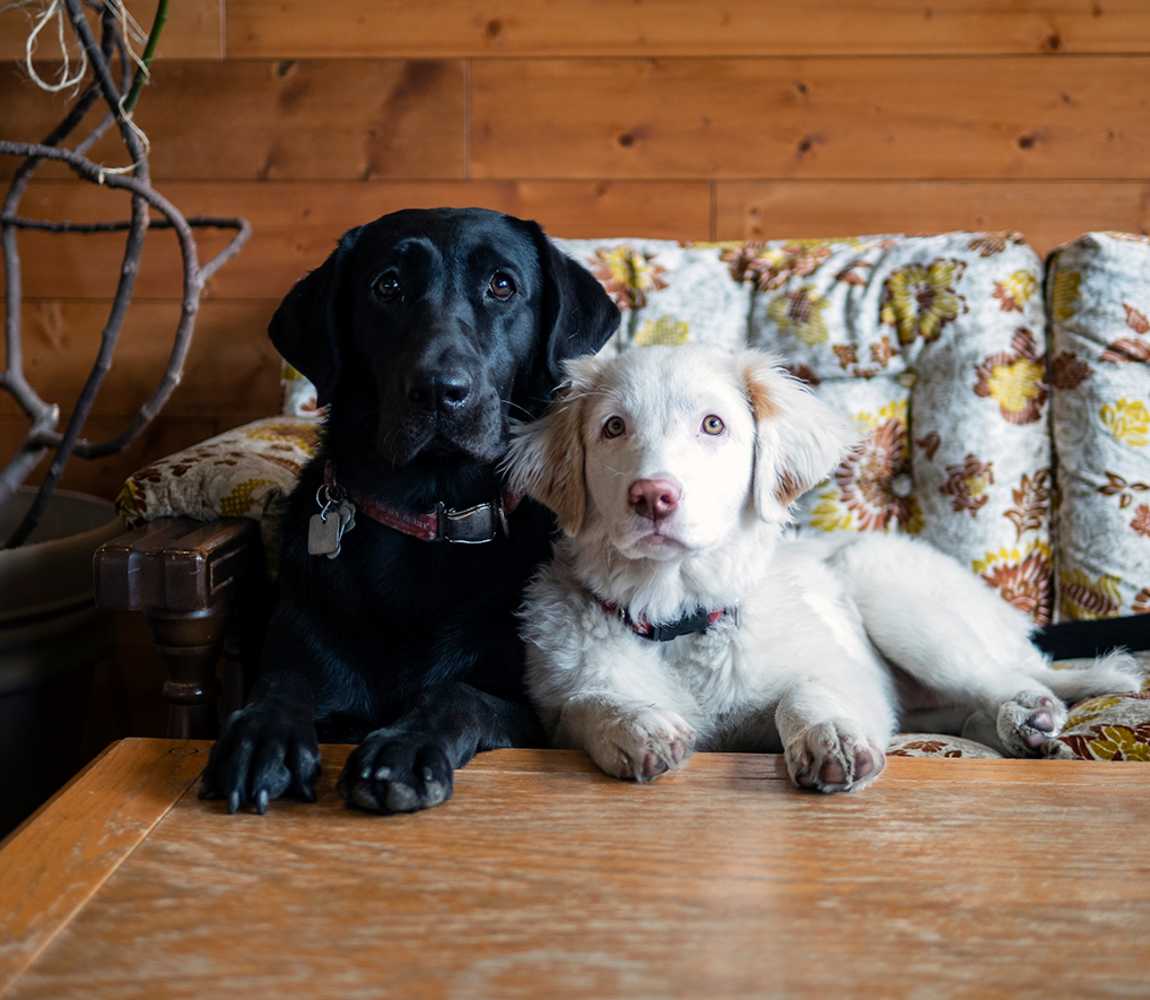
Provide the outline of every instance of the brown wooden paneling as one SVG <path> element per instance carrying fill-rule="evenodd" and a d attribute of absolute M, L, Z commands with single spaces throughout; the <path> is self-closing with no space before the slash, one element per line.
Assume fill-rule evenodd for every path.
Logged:
<path fill-rule="evenodd" d="M 182 379 L 163 412 L 181 417 L 215 417 L 226 414 L 272 415 L 280 408 L 279 356 L 265 334 L 276 301 L 204 301 L 198 315 L 194 337 Z M 66 405 L 77 397 L 94 358 L 108 310 L 108 302 L 27 300 L 23 312 L 26 375 L 43 398 Z M 151 394 L 165 369 L 179 312 L 178 303 L 146 300 L 132 304 L 117 346 L 114 363 L 101 388 L 92 412 L 104 416 L 131 416 Z"/>
<path fill-rule="evenodd" d="M 475 205 L 538 219 L 551 234 L 561 236 L 641 235 L 704 239 L 709 236 L 710 186 L 700 182 L 512 182 L 166 183 L 159 187 L 185 214 L 244 215 L 253 223 L 253 240 L 210 282 L 209 297 L 278 300 L 301 275 L 322 262 L 344 230 L 400 208 Z M 123 243 L 123 234 L 61 237 L 27 231 L 22 236 L 25 295 L 42 298 L 107 298 L 113 292 Z M 88 220 L 124 218 L 129 200 L 120 193 L 102 192 L 94 198 L 91 186 L 80 183 L 46 182 L 32 187 L 22 209 L 28 217 Z M 148 236 L 136 291 L 140 297 L 173 298 L 180 294 L 178 258 L 172 233 L 157 231 Z M 207 232 L 200 237 L 203 260 L 219 250 L 226 239 Z"/>
<path fill-rule="evenodd" d="M 217 59 L 223 56 L 222 0 L 177 0 L 169 4 L 168 18 L 157 49 L 156 58 L 194 58 Z M 25 43 L 33 23 L 32 12 L 43 5 L 21 8 L 5 3 L 0 9 L 0 59 L 24 59 Z M 55 26 L 43 30 L 38 37 L 37 59 L 51 60 L 60 56 Z M 145 32 L 150 29 L 155 12 L 156 0 L 130 0 L 128 7 Z M 89 14 L 89 21 L 98 31 L 98 19 Z M 143 44 L 135 45 L 136 52 L 142 52 Z"/>
<path fill-rule="evenodd" d="M 140 439 L 123 453 L 99 460 L 73 459 L 66 467 L 61 483 L 64 488 L 80 490 L 110 499 L 114 498 L 127 476 L 154 459 L 191 446 L 245 420 L 227 417 L 180 417 L 161 414 L 146 430 Z M 18 418 L 0 417 L 0 462 L 6 462 L 24 438 L 27 424 Z M 95 439 L 105 439 L 124 430 L 125 418 L 93 416 L 84 432 Z M 51 460 L 50 455 L 41 464 L 28 482 L 34 486 L 40 482 Z"/>
<path fill-rule="evenodd" d="M 154 179 L 354 179 L 418 177 L 458 178 L 464 176 L 465 100 L 464 64 L 460 62 L 374 60 L 294 61 L 229 60 L 223 63 L 171 60 L 158 65 L 138 108 L 137 121 L 151 139 L 151 166 Z M 68 102 L 63 95 L 44 95 L 10 66 L 0 77 L 0 106 L 5 107 L 4 137 L 41 137 L 61 118 Z M 106 136 L 90 153 L 92 159 L 112 165 L 126 162 L 119 139 Z M 68 176 L 62 165 L 49 165 L 44 176 Z M 5 158 L 0 167 L 10 175 L 13 163 Z"/>
<path fill-rule="evenodd" d="M 956 229 L 1021 231 L 1040 254 L 1088 230 L 1150 231 L 1150 184 L 1137 182 L 1069 182 L 789 181 L 747 182 L 731 181 L 716 184 L 716 239 L 767 239 L 791 237 L 821 237 L 880 232 L 942 232 Z"/>
<path fill-rule="evenodd" d="M 475 177 L 889 178 L 1142 178 L 1150 175 L 1150 57 L 1081 57 L 1061 59 L 1009 58 L 574 60 L 491 60 L 472 65 L 470 165 Z"/>
<path fill-rule="evenodd" d="M 229 55 L 290 56 L 401 55 L 405 56 L 726 55 L 990 53 L 1150 51 L 1150 6 L 1143 0 L 1018 0 L 1007 5 L 998 0 L 885 0 L 881 3 L 855 0 L 724 0 L 702 3 L 697 0 L 658 0 L 644 3 L 567 0 L 453 0 L 418 6 L 401 0 L 344 0 L 335 8 L 303 0 L 227 0 L 227 42 Z"/>

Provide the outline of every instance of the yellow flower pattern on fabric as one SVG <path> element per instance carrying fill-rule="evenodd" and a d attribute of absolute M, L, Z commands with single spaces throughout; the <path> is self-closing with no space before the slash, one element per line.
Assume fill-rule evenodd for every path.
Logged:
<path fill-rule="evenodd" d="M 303 425 L 295 421 L 285 421 L 281 423 L 265 424 L 246 432 L 246 436 L 253 441 L 268 442 L 285 444 L 300 449 L 309 456 L 313 455 L 318 448 L 320 430 L 319 425 Z"/>
<path fill-rule="evenodd" d="M 1129 400 L 1121 398 L 1111 404 L 1104 404 L 1099 413 L 1104 425 L 1110 434 L 1118 441 L 1129 446 L 1141 448 L 1150 444 L 1150 411 L 1142 400 Z"/>
<path fill-rule="evenodd" d="M 1025 305 L 1034 294 L 1038 287 L 1038 278 L 1032 271 L 1023 269 L 1014 272 L 1003 281 L 995 282 L 993 297 L 999 301 L 1002 311 L 1022 312 Z"/>
<path fill-rule="evenodd" d="M 679 320 L 672 316 L 662 316 L 656 319 L 645 321 L 635 335 L 634 342 L 635 346 L 677 346 L 687 343 L 689 338 L 689 326 L 687 322 Z"/>
<path fill-rule="evenodd" d="M 273 480 L 265 479 L 250 479 L 237 484 L 228 494 L 221 498 L 219 507 L 221 516 L 228 517 L 242 516 L 250 511 L 252 507 L 252 496 L 257 489 L 267 486 L 275 486 L 276 484 Z"/>
<path fill-rule="evenodd" d="M 921 505 L 912 492 L 908 430 L 908 401 L 900 400 L 885 405 L 876 411 L 858 411 L 853 416 L 861 431 L 868 432 L 867 438 L 842 461 L 824 490 L 819 494 L 811 516 L 811 526 L 824 532 L 845 531 L 899 531 L 909 534 L 918 534 L 924 525 Z"/>
<path fill-rule="evenodd" d="M 1077 308 L 1080 293 L 1081 273 L 1074 271 L 1059 270 L 1054 274 L 1051 295 L 1051 306 L 1055 319 L 1064 321 L 1072 317 Z"/>
<path fill-rule="evenodd" d="M 1121 695 L 1113 695 L 1094 698 L 1078 703 L 1070 713 L 1062 729 L 1067 730 L 1079 727 L 1104 714 L 1107 710 L 1122 705 L 1126 698 Z"/>
<path fill-rule="evenodd" d="M 1095 727 L 1096 737 L 1087 741 L 1090 753 L 1095 759 L 1104 760 L 1150 761 L 1150 744 L 1140 741 L 1134 731 L 1128 727 L 1116 725 Z"/>
<path fill-rule="evenodd" d="M 990 398 L 997 402 L 1002 416 L 1008 421 L 1015 424 L 1035 423 L 1039 419 L 1049 391 L 1045 381 L 1045 355 L 1039 354 L 1035 337 L 1027 328 L 1019 328 L 1012 337 L 1011 350 L 1000 352 L 983 359 L 976 368 L 975 394 L 981 397 Z"/>
<path fill-rule="evenodd" d="M 945 326 L 967 310 L 966 301 L 954 288 L 966 269 L 964 261 L 939 259 L 927 266 L 913 264 L 896 270 L 887 278 L 881 312 L 881 322 L 896 328 L 900 344 L 910 344 L 920 337 L 925 341 L 937 340 Z"/>
<path fill-rule="evenodd" d="M 649 292 L 666 288 L 665 268 L 653 262 L 651 255 L 640 253 L 628 244 L 596 251 L 592 271 L 607 292 L 620 308 L 639 309 L 645 306 Z"/>
<path fill-rule="evenodd" d="M 1050 621 L 1051 601 L 1052 565 L 1051 548 L 1045 541 L 1034 540 L 1024 548 L 1004 547 L 987 553 L 983 558 L 972 561 L 972 569 L 986 582 L 996 589 L 1004 600 L 1026 613 L 1040 625 Z"/>
<path fill-rule="evenodd" d="M 997 401 L 1004 410 L 1011 412 L 1025 411 L 1039 395 L 1043 372 L 1042 367 L 1035 361 L 1024 358 L 1008 364 L 994 367 L 988 380 L 988 395 Z"/>
<path fill-rule="evenodd" d="M 796 291 L 780 295 L 769 304 L 767 311 L 768 318 L 777 325 L 781 332 L 792 334 L 804 343 L 812 346 L 826 342 L 830 334 L 822 314 L 829 304 L 826 299 L 818 295 L 811 286 L 802 286 Z"/>
<path fill-rule="evenodd" d="M 1093 580 L 1080 568 L 1060 569 L 1059 592 L 1059 607 L 1063 618 L 1073 620 L 1089 620 L 1113 617 L 1121 607 L 1120 577 L 1104 574 Z"/>
<path fill-rule="evenodd" d="M 117 512 L 128 524 L 134 525 L 140 523 L 147 511 L 147 501 L 143 490 L 134 478 L 128 478 L 121 487 L 113 503 Z"/>

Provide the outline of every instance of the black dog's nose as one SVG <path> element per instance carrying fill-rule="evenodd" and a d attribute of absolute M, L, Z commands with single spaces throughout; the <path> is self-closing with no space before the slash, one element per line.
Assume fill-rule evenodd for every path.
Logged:
<path fill-rule="evenodd" d="M 436 408 L 443 412 L 448 413 L 461 408 L 470 396 L 472 385 L 471 375 L 459 368 L 416 373 L 410 381 L 408 387 L 408 400 L 415 405 L 427 409 Z"/>

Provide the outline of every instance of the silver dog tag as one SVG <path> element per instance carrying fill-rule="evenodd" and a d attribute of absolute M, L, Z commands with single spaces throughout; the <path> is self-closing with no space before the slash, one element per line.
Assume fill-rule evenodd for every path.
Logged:
<path fill-rule="evenodd" d="M 308 541 L 308 553 L 312 556 L 327 556 L 332 559 L 339 555 L 341 536 L 341 517 L 337 507 L 312 515 L 309 520 Z"/>

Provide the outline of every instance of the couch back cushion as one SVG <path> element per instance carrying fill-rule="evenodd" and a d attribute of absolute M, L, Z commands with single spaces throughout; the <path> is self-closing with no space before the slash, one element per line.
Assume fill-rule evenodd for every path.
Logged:
<path fill-rule="evenodd" d="M 1050 261 L 1046 287 L 1051 323 L 1051 384 L 1060 504 L 1057 515 L 1058 613 L 1062 619 L 1086 619 L 1150 613 L 1150 238 L 1116 233 L 1090 233 L 1055 252 Z"/>
<path fill-rule="evenodd" d="M 561 248 L 591 270 L 624 312 L 620 330 L 604 351 L 699 341 L 736 349 L 750 345 L 774 351 L 827 401 L 853 416 L 866 442 L 799 503 L 799 530 L 814 533 L 874 531 L 907 533 L 926 539 L 954 556 L 1039 622 L 1049 621 L 1052 606 L 1051 499 L 1053 486 L 1046 406 L 1044 312 L 1039 258 L 1014 234 L 955 233 L 923 237 L 875 236 L 842 239 L 687 244 L 643 239 L 556 241 Z M 315 416 L 315 389 L 290 369 L 285 380 L 285 414 Z"/>
<path fill-rule="evenodd" d="M 683 245 L 649 240 L 565 241 L 563 248 L 593 271 L 624 312 L 621 330 L 605 350 L 700 341 L 736 348 L 750 345 L 771 350 L 827 401 L 852 415 L 866 441 L 799 504 L 798 523 L 802 532 L 900 532 L 924 538 L 960 560 L 1038 622 L 1049 621 L 1052 601 L 1050 506 L 1053 486 L 1046 402 L 1044 312 L 1039 258 L 1017 235 L 956 233 L 925 237 L 876 236 L 844 239 Z"/>

